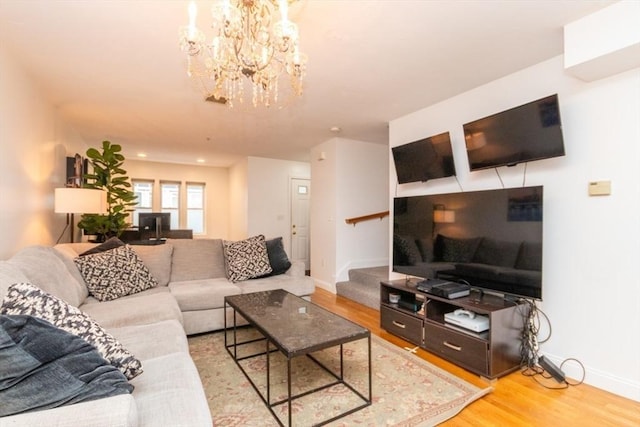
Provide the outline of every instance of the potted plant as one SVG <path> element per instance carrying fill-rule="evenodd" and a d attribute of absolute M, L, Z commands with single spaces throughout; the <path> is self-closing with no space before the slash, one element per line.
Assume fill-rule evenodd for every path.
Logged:
<path fill-rule="evenodd" d="M 131 185 L 124 169 L 122 168 L 125 158 L 121 153 L 122 147 L 109 141 L 102 141 L 102 152 L 94 148 L 87 149 L 86 155 L 92 167 L 92 173 L 85 174 L 85 188 L 101 189 L 107 193 L 107 214 L 83 214 L 77 226 L 88 234 L 97 236 L 97 241 L 104 241 L 109 237 L 118 236 L 130 225 L 127 221 L 129 214 L 137 203 L 135 194 L 131 189 Z"/>

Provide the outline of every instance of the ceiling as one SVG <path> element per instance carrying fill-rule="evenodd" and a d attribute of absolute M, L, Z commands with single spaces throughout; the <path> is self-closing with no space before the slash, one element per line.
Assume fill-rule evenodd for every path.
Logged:
<path fill-rule="evenodd" d="M 16 58 L 42 95 L 89 145 L 95 146 L 105 139 L 121 144 L 128 159 L 143 151 L 149 160 L 195 164 L 197 157 L 214 166 L 229 166 L 246 155 L 308 162 L 310 148 L 336 136 L 387 145 L 389 121 L 563 53 L 563 25 L 609 5 L 610 1 L 545 0 L 521 1 L 302 0 L 290 5 L 290 18 L 299 24 L 302 50 L 309 58 L 303 97 L 280 106 L 254 108 L 249 101 L 238 109 L 207 102 L 186 76 L 186 60 L 178 46 L 178 29 L 188 21 L 186 0 L 30 0 L 0 0 L 0 44 Z M 204 30 L 210 25 L 206 18 L 212 2 L 203 0 L 198 3 L 198 27 Z M 329 129 L 336 126 L 342 130 L 336 134 Z"/>

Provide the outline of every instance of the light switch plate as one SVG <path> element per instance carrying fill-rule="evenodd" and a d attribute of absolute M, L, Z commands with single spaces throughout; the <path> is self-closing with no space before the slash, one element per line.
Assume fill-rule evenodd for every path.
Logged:
<path fill-rule="evenodd" d="M 608 180 L 604 181 L 595 181 L 589 182 L 588 188 L 589 196 L 603 196 L 611 194 L 611 181 Z"/>

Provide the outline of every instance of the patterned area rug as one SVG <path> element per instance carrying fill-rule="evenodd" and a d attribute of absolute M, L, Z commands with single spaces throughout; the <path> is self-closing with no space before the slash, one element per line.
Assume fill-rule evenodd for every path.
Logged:
<path fill-rule="evenodd" d="M 456 415 L 468 404 L 492 391 L 491 387 L 481 389 L 460 379 L 406 351 L 376 336 L 372 336 L 372 367 L 373 401 L 372 405 L 332 422 L 329 426 L 429 426 L 436 425 Z M 277 422 L 246 378 L 224 348 L 224 333 L 218 332 L 189 338 L 190 352 L 202 378 L 215 426 L 278 426 Z M 352 391 L 338 384 L 294 401 L 292 413 L 294 426 L 310 426 L 364 403 Z M 368 392 L 365 339 L 344 345 L 344 372 L 346 381 L 366 396 Z M 293 359 L 293 394 L 329 383 L 333 378 L 305 356 Z M 286 397 L 286 360 L 279 352 L 271 353 L 271 402 Z M 242 364 L 263 394 L 266 388 L 265 357 L 244 360 Z M 336 373 L 339 369 L 338 347 L 313 354 Z M 286 404 L 275 408 L 275 412 L 286 426 L 289 409 Z M 266 344 L 260 343 L 260 349 L 264 350 Z M 253 333 L 247 328 L 244 333 Z"/>

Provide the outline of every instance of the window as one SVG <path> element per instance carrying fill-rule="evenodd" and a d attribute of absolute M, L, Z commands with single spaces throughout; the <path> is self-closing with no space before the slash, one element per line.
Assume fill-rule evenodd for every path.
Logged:
<path fill-rule="evenodd" d="M 205 185 L 200 183 L 187 183 L 186 187 L 187 191 L 187 229 L 192 229 L 194 234 L 205 234 L 205 226 L 204 217 L 205 219 L 204 205 Z"/>
<path fill-rule="evenodd" d="M 160 182 L 161 192 L 161 212 L 170 213 L 170 225 L 171 229 L 180 229 L 180 188 L 181 184 L 178 182 Z"/>
<path fill-rule="evenodd" d="M 137 203 L 133 210 L 133 217 L 132 222 L 134 226 L 139 226 L 139 219 L 138 214 L 141 212 L 152 212 L 153 202 L 153 181 L 132 180 L 133 191 L 137 197 Z"/>

